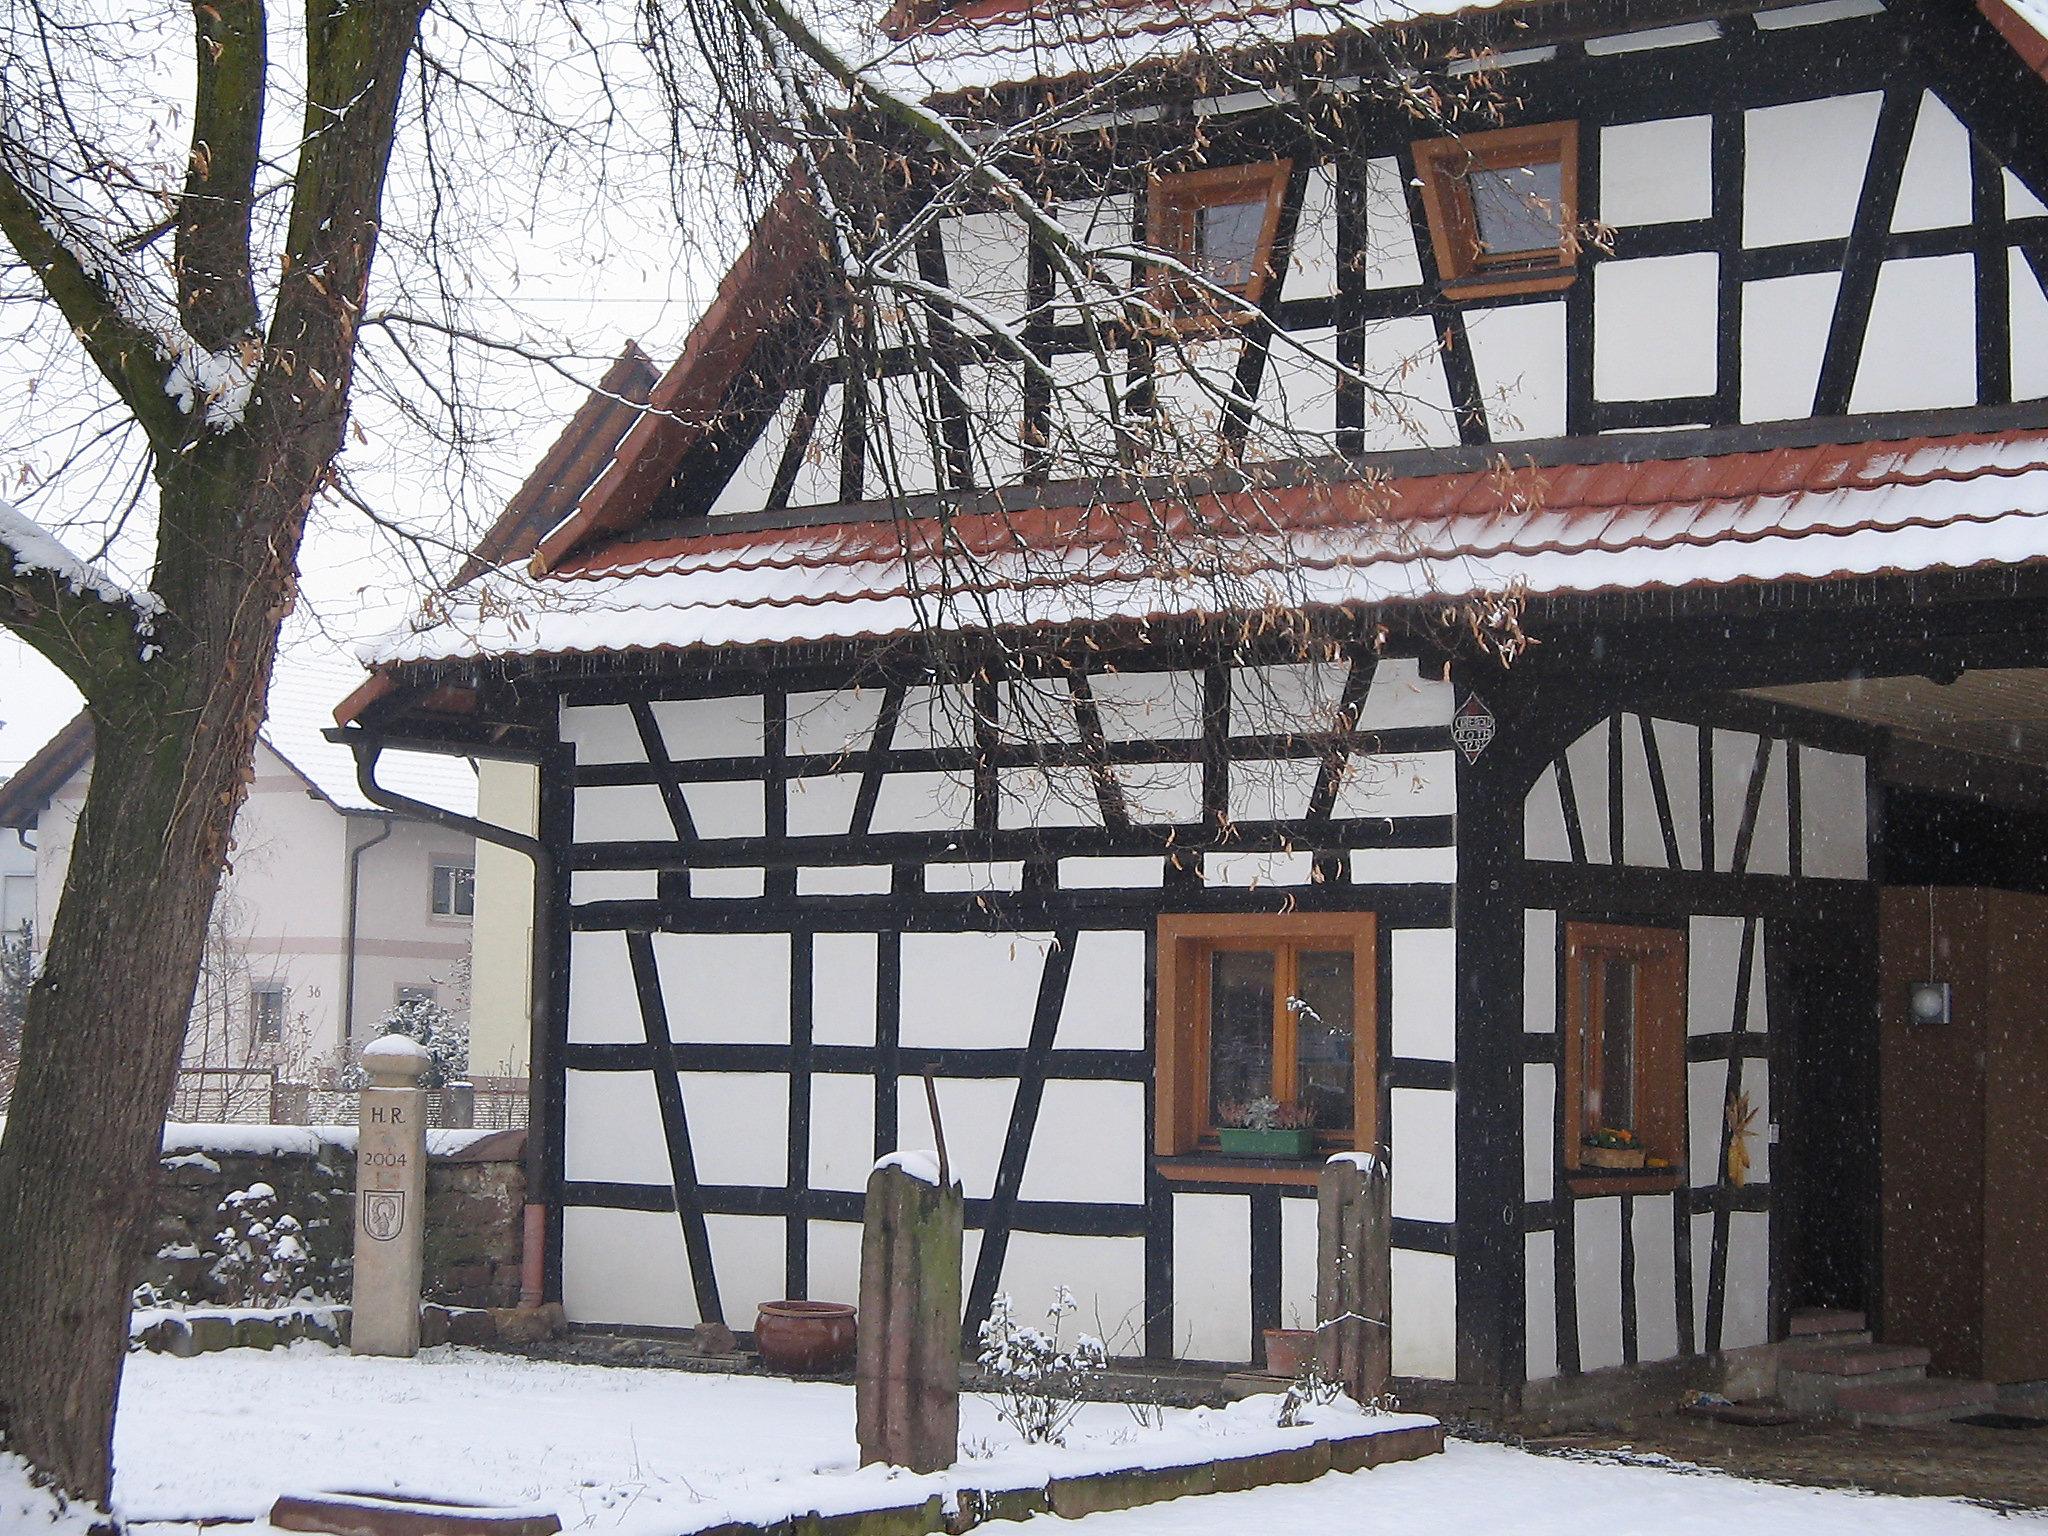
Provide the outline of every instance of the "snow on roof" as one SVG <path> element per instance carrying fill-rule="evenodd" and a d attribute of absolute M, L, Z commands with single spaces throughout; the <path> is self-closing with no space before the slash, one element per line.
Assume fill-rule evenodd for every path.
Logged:
<path fill-rule="evenodd" d="M 357 785 L 354 753 L 348 747 L 328 741 L 322 732 L 332 724 L 332 708 L 366 679 L 363 670 L 347 662 L 297 654 L 280 656 L 270 690 L 268 715 L 261 729 L 262 739 L 322 796 L 344 811 L 377 811 Z M 440 808 L 472 816 L 476 807 L 476 772 L 465 759 L 392 750 L 381 757 L 376 781 L 383 787 Z"/>

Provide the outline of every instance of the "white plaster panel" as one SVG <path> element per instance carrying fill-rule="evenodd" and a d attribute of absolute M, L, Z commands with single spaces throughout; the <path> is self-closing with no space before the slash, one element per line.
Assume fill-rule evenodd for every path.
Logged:
<path fill-rule="evenodd" d="M 1094 775 L 1084 768 L 1023 768 L 998 770 L 999 825 L 1005 828 L 1039 828 L 1101 825 L 1101 813 Z"/>
<path fill-rule="evenodd" d="M 860 1223 L 814 1220 L 809 1222 L 807 1239 L 808 1293 L 812 1299 L 835 1300 L 857 1305 L 860 1294 L 859 1283 L 863 1229 Z"/>
<path fill-rule="evenodd" d="M 1553 764 L 1545 768 L 1525 797 L 1524 814 L 1524 853 L 1531 860 L 1568 861 L 1571 855 L 1562 806 L 1560 786 L 1556 770 Z"/>
<path fill-rule="evenodd" d="M 1577 1199 L 1571 1203 L 1575 1230 L 1575 1269 L 1581 1368 L 1588 1371 L 1621 1364 L 1620 1199 L 1615 1197 Z"/>
<path fill-rule="evenodd" d="M 1399 317 L 1377 323 L 1367 336 L 1366 371 L 1371 388 L 1367 394 L 1363 434 L 1367 451 L 1388 451 L 1425 446 L 1450 446 L 1459 439 L 1435 323 L 1426 315 Z"/>
<path fill-rule="evenodd" d="M 1365 278 L 1368 288 L 1411 287 L 1423 281 L 1408 200 L 1408 191 L 1396 161 L 1388 156 L 1367 161 L 1365 181 L 1365 200 L 1367 217 Z"/>
<path fill-rule="evenodd" d="M 718 493 L 709 510 L 711 516 L 720 516 L 765 510 L 787 443 L 801 412 L 803 391 L 795 389 L 787 393 Z"/>
<path fill-rule="evenodd" d="M 1750 282 L 1743 285 L 1741 326 L 1742 340 L 1741 416 L 1744 421 L 1798 419 L 1812 412 L 1840 280 L 1839 272 L 1821 272 Z"/>
<path fill-rule="evenodd" d="M 2036 398 L 2048 394 L 2048 299 L 2020 250 L 2009 252 L 2010 317 L 2009 322 L 2013 394 L 2016 399 Z"/>
<path fill-rule="evenodd" d="M 571 932 L 569 939 L 569 965 L 570 975 L 567 1039 L 574 1044 L 643 1043 L 646 1037 L 623 932 Z"/>
<path fill-rule="evenodd" d="M 1558 920 L 1555 911 L 1530 909 L 1524 911 L 1524 1030 L 1538 1033 L 1554 1033 L 1557 1028 L 1557 996 Z"/>
<path fill-rule="evenodd" d="M 1377 661 L 1358 720 L 1359 730 L 1376 730 L 1449 724 L 1456 707 L 1454 686 L 1440 675 L 1423 676 L 1415 658 L 1389 657 Z"/>
<path fill-rule="evenodd" d="M 1632 1203 L 1638 1358 L 1645 1362 L 1671 1358 L 1679 1353 L 1675 1272 L 1674 1222 L 1677 1214 L 1674 1195 L 1637 1196 Z"/>
<path fill-rule="evenodd" d="M 1285 1327 L 1312 1327 L 1318 1322 L 1318 1201 L 1306 1198 L 1284 1198 L 1280 1201 L 1281 1223 L 1281 1320 Z"/>
<path fill-rule="evenodd" d="M 1523 1080 L 1524 1198 L 1533 1201 L 1552 1199 L 1555 1186 L 1556 1118 L 1556 1068 L 1547 1064 L 1530 1064 L 1525 1067 Z"/>
<path fill-rule="evenodd" d="M 1201 767 L 1193 763 L 1120 764 L 1115 771 L 1124 792 L 1127 812 L 1135 823 L 1187 825 L 1202 820 Z"/>
<path fill-rule="evenodd" d="M 960 321 L 964 328 L 983 329 L 975 310 L 985 311 L 998 322 L 1015 323 L 1028 309 L 1028 244 L 1023 224 L 1015 215 L 1001 212 L 984 212 L 943 219 L 940 226 L 949 288 L 974 307 L 960 310 Z"/>
<path fill-rule="evenodd" d="M 765 871 L 757 867 L 738 867 L 734 868 L 697 868 L 689 873 L 690 893 L 694 898 L 739 899 L 759 898 L 765 892 Z"/>
<path fill-rule="evenodd" d="M 1448 928 L 1405 928 L 1391 932 L 1392 1054 L 1398 1057 L 1448 1061 L 1455 1059 L 1456 987 L 1456 932 Z"/>
<path fill-rule="evenodd" d="M 985 485 L 1010 484 L 1021 477 L 1023 470 L 1023 370 L 1010 362 L 999 361 L 962 367 L 959 390 L 972 424 L 970 450 L 978 483 Z"/>
<path fill-rule="evenodd" d="M 698 1179 L 706 1185 L 782 1186 L 786 1183 L 788 1138 L 788 1074 L 779 1073 L 682 1073 L 678 1073 Z"/>
<path fill-rule="evenodd" d="M 1394 1217 L 1446 1223 L 1456 1219 L 1456 1093 L 1430 1089 L 1393 1089 L 1390 1094 L 1391 1145 L 1393 1178 L 1391 1205 Z"/>
<path fill-rule="evenodd" d="M 1871 92 L 1754 109 L 1745 114 L 1744 244 L 1753 248 L 1808 241 L 1845 238 L 1850 233 L 1882 99 L 1881 93 Z"/>
<path fill-rule="evenodd" d="M 798 469 L 789 494 L 788 506 L 803 507 L 837 504 L 840 500 L 842 384 L 834 382 L 827 385 L 822 394 L 818 414 L 806 450 L 800 455 Z"/>
<path fill-rule="evenodd" d="M 1241 1363 L 1251 1358 L 1250 1225 L 1248 1198 L 1235 1195 L 1177 1194 L 1173 1197 L 1174 1266 L 1174 1350 L 1176 1357 Z M 1399 1321 L 1396 1315 L 1396 1345 L 1399 1349 Z"/>
<path fill-rule="evenodd" d="M 697 835 L 707 839 L 760 837 L 765 831 L 764 795 L 763 786 L 759 781 L 706 781 L 683 784 L 682 790 Z"/>
<path fill-rule="evenodd" d="M 898 749 L 972 746 L 974 737 L 973 689 L 961 684 L 906 687 L 891 744 Z"/>
<path fill-rule="evenodd" d="M 1525 1340 L 1526 1376 L 1529 1380 L 1542 1380 L 1557 1374 L 1556 1313 L 1554 1235 L 1546 1230 L 1525 1234 L 1525 1284 L 1526 1306 Z"/>
<path fill-rule="evenodd" d="M 650 705 L 667 755 L 675 761 L 728 757 L 758 757 L 764 752 L 764 703 L 760 695 L 744 695 L 732 697 L 657 701 Z"/>
<path fill-rule="evenodd" d="M 1146 933 L 1133 930 L 1082 931 L 1077 937 L 1070 976 L 1055 1040 L 1059 1049 L 1143 1049 L 1145 1029 Z M 1154 869 L 1159 861 L 1147 860 Z"/>
<path fill-rule="evenodd" d="M 1303 198 L 1288 270 L 1282 290 L 1282 301 L 1330 297 L 1336 293 L 1336 204 L 1334 178 L 1330 165 L 1314 165 L 1306 173 Z"/>
<path fill-rule="evenodd" d="M 1003 739 L 1018 743 L 1071 742 L 1079 741 L 1079 728 L 1073 694 L 1064 679 L 1034 679 L 1003 684 L 1000 689 L 1000 726 Z"/>
<path fill-rule="evenodd" d="M 1160 857 L 1110 856 L 1066 858 L 1059 861 L 1059 880 L 1062 887 L 1072 889 L 1153 888 L 1163 884 L 1163 861 Z"/>
<path fill-rule="evenodd" d="M 1127 193 L 1056 203 L 1051 211 L 1060 224 L 1076 239 L 1090 246 L 1129 245 L 1134 235 L 1133 200 Z M 1069 323 L 1079 316 L 1079 304 L 1064 301 L 1055 308 L 1055 323 Z M 1072 290 L 1063 282 L 1056 281 L 1055 289 L 1063 300 L 1072 298 Z M 1107 286 L 1097 285 L 1095 293 L 1108 294 Z"/>
<path fill-rule="evenodd" d="M 581 870 L 570 872 L 570 900 L 572 905 L 619 900 L 655 900 L 658 896 L 659 879 L 656 870 Z"/>
<path fill-rule="evenodd" d="M 1748 864 L 1750 873 L 1782 875 L 1789 874 L 1789 841 L 1790 833 L 1788 767 L 1789 744 L 1783 741 L 1773 741 L 1766 767 L 1763 789 L 1759 804 Z"/>
<path fill-rule="evenodd" d="M 2005 199 L 2005 213 L 2008 220 L 2048 214 L 2048 205 L 2011 171 L 2001 170 L 2002 187 Z"/>
<path fill-rule="evenodd" d="M 1447 883 L 1455 881 L 1457 874 L 1457 849 L 1454 844 L 1437 847 L 1375 849 L 1354 849 L 1349 857 L 1353 883 L 1360 886 Z"/>
<path fill-rule="evenodd" d="M 1267 821 L 1293 821 L 1305 818 L 1323 766 L 1322 758 L 1296 758 L 1272 760 L 1242 759 L 1232 761 L 1229 774 L 1228 801 L 1232 821 L 1238 824 Z"/>
<path fill-rule="evenodd" d="M 1290 333 L 1290 342 L 1274 347 L 1258 398 L 1260 417 L 1250 423 L 1245 450 L 1248 457 L 1260 459 L 1299 457 L 1306 453 L 1329 452 L 1336 427 L 1336 334 L 1333 327 L 1313 327 Z"/>
<path fill-rule="evenodd" d="M 1721 1344 L 1724 1349 L 1735 1349 L 1769 1341 L 1769 1217 L 1766 1213 L 1737 1211 L 1730 1216 L 1726 1286 Z"/>
<path fill-rule="evenodd" d="M 806 776 L 789 780 L 786 791 L 786 829 L 789 836 L 843 836 L 850 830 L 853 811 L 860 789 L 861 775 L 849 773 Z"/>
<path fill-rule="evenodd" d="M 1203 684 L 1201 675 L 1189 672 L 1103 672 L 1092 674 L 1089 680 L 1105 739 L 1115 742 L 1188 739 L 1201 735 Z"/>
<path fill-rule="evenodd" d="M 1392 1363 L 1394 1374 L 1432 1380 L 1455 1380 L 1457 1368 L 1457 1292 L 1455 1266 L 1452 1256 L 1397 1248 L 1392 1251 Z"/>
<path fill-rule="evenodd" d="M 573 748 L 578 765 L 646 762 L 643 744 L 629 708 L 623 705 L 574 706 L 563 705 L 559 715 L 560 739 Z"/>
<path fill-rule="evenodd" d="M 1609 225 L 1622 227 L 1708 219 L 1713 215 L 1712 154 L 1712 117 L 1704 115 L 1609 126 L 1600 131 L 1600 218 Z"/>
<path fill-rule="evenodd" d="M 1021 861 L 974 861 L 961 863 L 934 863 L 926 866 L 925 883 L 927 892 L 946 893 L 966 892 L 970 893 L 1013 892 L 1021 889 L 1023 882 L 1023 865 Z"/>
<path fill-rule="evenodd" d="M 1899 231 L 1961 227 L 1974 222 L 1969 136 L 1963 125 L 1933 93 L 1923 93 L 1913 136 L 1899 186 L 1892 227 Z"/>
<path fill-rule="evenodd" d="M 1800 746 L 1802 873 L 1810 878 L 1866 879 L 1869 829 L 1866 764 L 1862 757 Z"/>
<path fill-rule="evenodd" d="M 1332 730 L 1337 726 L 1349 662 L 1337 661 L 1236 668 L 1230 673 L 1230 729 L 1233 737 L 1279 736 Z"/>
<path fill-rule="evenodd" d="M 1313 854 L 1308 852 L 1248 852 L 1244 853 L 1210 853 L 1203 855 L 1203 876 L 1207 885 L 1253 889 L 1275 886 L 1305 885 L 1313 882 Z"/>
<path fill-rule="evenodd" d="M 1666 867 L 1668 861 L 1651 781 L 1647 752 L 1643 744 L 1641 717 L 1625 714 L 1621 723 L 1623 790 L 1623 862 L 1635 866 Z"/>
<path fill-rule="evenodd" d="M 1661 719 L 1651 722 L 1665 781 L 1682 868 L 1700 869 L 1700 786 L 1698 762 L 1699 727 Z"/>
<path fill-rule="evenodd" d="M 1611 862 L 1608 807 L 1609 797 L 1608 755 L 1612 721 L 1603 721 L 1581 736 L 1567 751 L 1566 756 L 1587 862 L 1597 864 Z"/>
<path fill-rule="evenodd" d="M 1965 254 L 1886 261 L 1882 264 L 1849 409 L 1858 413 L 1974 404 L 1977 390 L 1976 353 L 1975 258 Z"/>
<path fill-rule="evenodd" d="M 1733 1021 L 1734 985 L 1738 970 L 1744 919 L 1732 917 L 1693 916 L 1688 926 L 1688 1033 L 1694 1035 L 1718 1033 L 1729 1030 Z"/>
<path fill-rule="evenodd" d="M 1715 867 L 1724 871 L 1732 868 L 1732 854 L 1740 829 L 1751 777 L 1755 764 L 1759 738 L 1754 734 L 1716 729 L 1714 733 L 1714 811 Z"/>
<path fill-rule="evenodd" d="M 652 942 L 672 1038 L 679 1041 L 758 1043 L 785 1043 L 789 1040 L 790 940 L 785 934 L 688 934 L 656 933 Z"/>
<path fill-rule="evenodd" d="M 572 841 L 578 843 L 674 841 L 678 835 L 658 787 L 650 784 L 578 787 L 573 793 Z"/>
<path fill-rule="evenodd" d="M 934 1079 L 948 1147 L 950 1169 L 968 1199 L 985 1199 L 990 1196 L 1012 1114 L 1016 1084 L 1014 1079 Z M 923 1078 L 903 1077 L 898 1082 L 897 1149 L 902 1150 L 930 1149 L 935 1144 Z"/>
<path fill-rule="evenodd" d="M 871 1045 L 875 1042 L 875 1016 L 878 981 L 878 938 L 871 933 L 819 933 L 812 940 L 813 1041 L 820 1044 Z"/>
<path fill-rule="evenodd" d="M 1665 48 L 1687 46 L 1713 41 L 1722 35 L 1719 23 L 1707 21 L 1653 28 L 1602 37 L 1589 38 L 1585 43 L 1586 53 L 1596 56 L 1652 51 Z"/>
<path fill-rule="evenodd" d="M 669 1186 L 673 1178 L 653 1075 L 645 1071 L 589 1072 L 570 1070 L 564 1074 L 563 1140 L 564 1178 L 579 1182 L 609 1182 Z"/>
<path fill-rule="evenodd" d="M 893 871 L 890 866 L 855 865 L 834 867 L 801 868 L 796 871 L 796 891 L 799 896 L 886 894 L 893 888 Z"/>
<path fill-rule="evenodd" d="M 1594 379 L 1596 396 L 1603 400 L 1642 400 L 1711 395 L 1717 385 L 1718 256 L 1712 253 L 1691 254 L 1602 262 L 1595 269 Z"/>
<path fill-rule="evenodd" d="M 1709 1292 L 1711 1264 L 1713 1218 L 1711 1213 L 1693 1216 L 1692 1249 L 1694 1277 L 1694 1329 L 1696 1350 L 1705 1350 L 1707 1311 L 1706 1302 Z"/>
<path fill-rule="evenodd" d="M 1045 1317 L 1059 1286 L 1070 1290 L 1078 1306 L 1060 1324 L 1060 1339 L 1069 1346 L 1082 1333 L 1100 1338 L 1114 1358 L 1142 1355 L 1144 1336 L 1144 1246 L 1142 1238 L 1087 1236 L 1011 1231 L 998 1284 L 1001 1292 L 1011 1297 L 1019 1322 L 1051 1328 Z"/>
<path fill-rule="evenodd" d="M 889 430 L 869 436 L 865 466 L 864 494 L 870 498 L 927 494 L 937 489 L 939 462 L 934 453 L 934 440 L 942 414 L 936 383 L 925 373 L 888 377 L 871 386 L 871 398 L 877 401 L 869 421 L 881 420 L 890 424 Z"/>
<path fill-rule="evenodd" d="M 918 772 L 914 773 L 890 773 L 883 776 L 871 825 L 873 832 L 960 830 L 972 824 L 973 792 L 971 778 L 964 773 Z"/>
<path fill-rule="evenodd" d="M 1883 0 L 1811 0 L 1808 4 L 1792 5 L 1782 9 L 1759 11 L 1754 18 L 1755 25 L 1762 31 L 1788 29 L 1883 13 Z"/>
<path fill-rule="evenodd" d="M 875 1082 L 871 1076 L 820 1072 L 811 1077 L 811 1115 L 809 1149 L 809 1186 L 820 1190 L 863 1191 L 874 1163 L 874 1122 Z"/>
<path fill-rule="evenodd" d="M 1696 1187 L 1710 1187 L 1720 1180 L 1720 1140 L 1723 1124 L 1726 1064 L 1722 1062 L 1691 1063 L 1687 1070 L 1689 1178 Z"/>
<path fill-rule="evenodd" d="M 628 1211 L 571 1206 L 563 1211 L 562 1269 L 563 1303 L 571 1321 L 580 1323 L 672 1327 L 692 1326 L 699 1321 L 688 1260 L 678 1219 L 673 1213 Z"/>
<path fill-rule="evenodd" d="M 1046 1084 L 1019 1191 L 1023 1199 L 1108 1204 L 1142 1204 L 1145 1191 L 1146 1134 L 1144 1119 L 1144 1089 L 1141 1083 L 1050 1079 Z"/>
<path fill-rule="evenodd" d="M 713 1269 L 718 1282 L 720 1302 L 729 1324 L 750 1325 L 760 1303 L 784 1298 L 786 1291 L 786 1224 L 782 1218 L 745 1215 L 711 1214 L 705 1217 Z"/>
<path fill-rule="evenodd" d="M 1018 1048 L 1028 1043 L 1043 968 L 1052 940 L 1050 935 L 1001 932 L 908 933 L 902 937 L 901 1040 L 904 1045 L 967 1048 Z"/>
<path fill-rule="evenodd" d="M 1456 810 L 1456 755 L 1449 750 L 1417 753 L 1350 755 L 1334 804 L 1333 815 L 1339 818 L 1365 817 L 1446 816 Z"/>
<path fill-rule="evenodd" d="M 1566 431 L 1565 306 L 1561 303 L 1535 303 L 1466 311 L 1468 343 L 1494 440 L 1564 436 Z"/>
<path fill-rule="evenodd" d="M 786 745 L 789 752 L 800 755 L 827 755 L 850 751 L 864 751 L 870 747 L 884 696 L 883 689 L 847 689 L 791 693 L 786 702 Z"/>
<path fill-rule="evenodd" d="M 1769 1061 L 1751 1058 L 1743 1062 L 1739 1085 L 1754 1115 L 1744 1144 L 1748 1159 L 1747 1182 L 1755 1184 L 1768 1184 L 1771 1180 L 1774 1149 L 1770 1142 L 1769 1129 L 1775 1117 L 1770 1090 Z M 1760 973 L 1753 986 L 1753 1000 L 1761 996 L 1762 978 Z M 1757 1020 L 1751 1027 L 1760 1029 L 1763 1021 Z M 1759 958 L 1758 971 L 1762 969 Z"/>

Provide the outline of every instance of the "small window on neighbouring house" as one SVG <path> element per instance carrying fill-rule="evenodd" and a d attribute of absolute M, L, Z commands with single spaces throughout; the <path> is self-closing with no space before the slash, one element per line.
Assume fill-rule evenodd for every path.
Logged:
<path fill-rule="evenodd" d="M 1456 297 L 1477 297 L 1560 288 L 1574 280 L 1578 256 L 1576 123 L 1564 122 L 1465 135 L 1416 144 L 1415 161 L 1438 269 L 1447 292 Z"/>
<path fill-rule="evenodd" d="M 436 863 L 433 868 L 432 913 L 437 916 L 469 918 L 473 916 L 475 870 L 466 865 Z"/>
<path fill-rule="evenodd" d="M 259 1044 L 279 1043 L 282 1039 L 287 1007 L 287 990 L 282 983 L 266 983 L 252 986 L 250 994 L 251 1031 L 253 1040 Z"/>
<path fill-rule="evenodd" d="M 1252 305 L 1259 303 L 1271 274 L 1272 251 L 1290 162 L 1212 168 L 1153 179 L 1148 192 L 1148 240 L 1157 250 L 1176 257 L 1205 280 Z M 1160 286 L 1175 310 L 1190 314 L 1217 314 L 1224 310 L 1214 294 L 1174 274 L 1164 274 Z"/>
<path fill-rule="evenodd" d="M 395 990 L 395 1002 L 400 1006 L 412 1003 L 434 1003 L 438 1001 L 437 989 L 433 985 L 419 984 L 399 984 Z"/>
<path fill-rule="evenodd" d="M 1567 1170 L 1625 1172 L 1676 1168 L 1683 1160 L 1686 1072 L 1685 937 L 1675 929 L 1572 922 L 1566 926 L 1565 1111 L 1563 1158 Z"/>
<path fill-rule="evenodd" d="M 1160 919 L 1158 1045 L 1160 1089 L 1157 1147 L 1162 1154 L 1186 1154 L 1216 1143 L 1218 1126 L 1241 1119 L 1244 1106 L 1270 1100 L 1322 1150 L 1373 1145 L 1374 917 L 1354 914 L 1299 914 L 1283 917 L 1176 915 Z"/>

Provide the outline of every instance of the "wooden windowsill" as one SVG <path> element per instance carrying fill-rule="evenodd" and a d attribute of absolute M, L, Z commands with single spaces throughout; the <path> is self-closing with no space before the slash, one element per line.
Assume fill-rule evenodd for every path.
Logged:
<path fill-rule="evenodd" d="M 1482 269 L 1461 278 L 1445 281 L 1442 286 L 1443 295 L 1454 303 L 1513 294 L 1558 291 L 1570 287 L 1578 276 L 1577 266 L 1518 271 L 1506 270 L 1487 271 Z"/>
<path fill-rule="evenodd" d="M 1191 1154 L 1155 1158 L 1155 1169 L 1169 1182 L 1316 1185 L 1330 1152 L 1319 1151 L 1304 1159 L 1278 1159 L 1227 1157 L 1219 1153 L 1199 1151 Z"/>
<path fill-rule="evenodd" d="M 1621 1170 L 1580 1169 L 1567 1171 L 1565 1178 L 1567 1187 L 1575 1197 L 1669 1193 L 1685 1186 L 1686 1170 L 1679 1167 L 1653 1169 Z"/>

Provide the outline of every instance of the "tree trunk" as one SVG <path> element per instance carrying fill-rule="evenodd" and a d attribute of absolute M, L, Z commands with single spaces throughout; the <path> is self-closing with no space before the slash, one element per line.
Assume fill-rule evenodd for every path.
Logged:
<path fill-rule="evenodd" d="M 9 1449 L 29 1459 L 71 1493 L 106 1506 L 110 1490 L 113 1420 L 133 1289 L 145 1257 L 164 1112 L 175 1084 L 209 914 L 250 763 L 275 643 L 275 622 L 267 639 L 185 689 L 168 665 L 162 681 L 197 707 L 165 709 L 161 698 L 96 710 L 93 771 L 43 969 L 30 994 L 20 1069 L 0 1155 L 0 1372 L 0 1425 Z"/>

